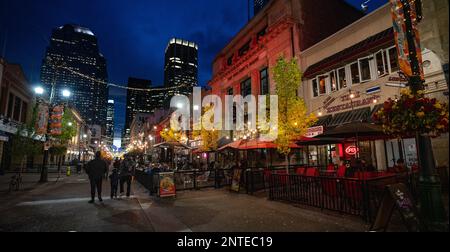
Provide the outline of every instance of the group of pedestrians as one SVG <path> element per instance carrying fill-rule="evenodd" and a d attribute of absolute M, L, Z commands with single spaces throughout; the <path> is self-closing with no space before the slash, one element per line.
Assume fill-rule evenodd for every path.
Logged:
<path fill-rule="evenodd" d="M 97 152 L 94 160 L 90 161 L 86 166 L 86 172 L 89 176 L 91 191 L 91 201 L 88 202 L 92 204 L 95 202 L 95 195 L 97 191 L 97 195 L 98 199 L 101 203 L 103 201 L 102 196 L 102 184 L 105 174 L 109 174 L 109 178 L 111 186 L 111 199 L 118 198 L 118 192 L 120 186 L 120 196 L 122 196 L 124 192 L 124 186 L 126 183 L 127 187 L 126 196 L 130 198 L 131 192 L 131 185 L 135 172 L 135 165 L 131 157 L 127 157 L 123 160 L 117 159 L 112 163 L 112 169 L 110 173 L 109 165 L 107 161 L 103 160 L 101 156 L 101 152 Z"/>

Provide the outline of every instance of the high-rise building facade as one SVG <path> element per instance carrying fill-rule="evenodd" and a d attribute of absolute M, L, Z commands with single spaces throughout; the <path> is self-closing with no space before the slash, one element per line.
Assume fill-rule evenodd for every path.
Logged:
<path fill-rule="evenodd" d="M 126 116 L 124 136 L 126 138 L 130 136 L 131 124 L 135 116 L 139 113 L 147 113 L 147 114 L 151 113 L 154 109 L 152 106 L 152 95 L 149 89 L 151 88 L 152 82 L 151 80 L 140 79 L 134 78 L 129 78 L 128 83 L 127 99 L 126 110 Z M 138 90 L 132 90 L 136 88 Z"/>
<path fill-rule="evenodd" d="M 105 84 L 107 80 L 107 73 L 106 60 L 100 52 L 97 39 L 93 32 L 87 28 L 74 25 L 65 25 L 53 30 L 51 38 L 50 45 L 47 47 L 46 54 L 41 67 L 41 82 L 45 85 L 49 95 L 51 91 L 51 86 L 54 85 L 54 97 L 53 102 L 57 103 L 65 101 L 61 91 L 68 88 L 72 94 L 68 102 L 77 109 L 87 124 L 94 124 L 106 127 L 108 91 L 108 86 Z M 56 66 L 63 66 L 69 70 Z M 88 77 L 81 76 L 80 74 L 87 76 Z"/>
<path fill-rule="evenodd" d="M 168 92 L 169 99 L 175 95 L 180 94 L 189 96 L 192 92 L 192 88 L 198 85 L 198 45 L 195 43 L 180 39 L 175 38 L 170 40 L 165 52 L 165 77 L 164 81 L 165 87 L 178 87 Z"/>
<path fill-rule="evenodd" d="M 114 137 L 114 124 L 115 108 L 115 104 L 114 100 L 108 100 L 107 115 L 106 133 L 107 143 L 108 141 L 108 146 L 112 146 L 113 145 Z"/>
<path fill-rule="evenodd" d="M 265 6 L 270 0 L 254 0 L 254 15 L 257 15 Z"/>

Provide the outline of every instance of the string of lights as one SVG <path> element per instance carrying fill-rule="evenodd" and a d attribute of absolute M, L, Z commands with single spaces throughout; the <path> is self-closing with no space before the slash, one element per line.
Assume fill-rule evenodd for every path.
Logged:
<path fill-rule="evenodd" d="M 50 57 L 47 57 L 47 61 L 53 69 L 63 69 L 70 72 L 70 73 L 74 74 L 98 84 L 106 85 L 108 87 L 112 87 L 125 90 L 139 91 L 146 92 L 153 92 L 166 91 L 175 90 L 184 87 L 188 86 L 187 84 L 183 84 L 178 86 L 172 87 L 166 87 L 150 88 L 146 89 L 138 88 L 133 88 L 118 84 L 114 83 L 108 82 L 94 78 L 91 76 L 86 75 L 68 67 L 61 64 L 56 64 L 54 60 Z"/>

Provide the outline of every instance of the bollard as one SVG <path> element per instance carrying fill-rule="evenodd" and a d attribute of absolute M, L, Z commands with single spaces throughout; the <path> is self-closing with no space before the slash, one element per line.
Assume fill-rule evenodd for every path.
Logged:
<path fill-rule="evenodd" d="M 71 176 L 71 167 L 67 167 L 66 174 L 68 177 Z"/>

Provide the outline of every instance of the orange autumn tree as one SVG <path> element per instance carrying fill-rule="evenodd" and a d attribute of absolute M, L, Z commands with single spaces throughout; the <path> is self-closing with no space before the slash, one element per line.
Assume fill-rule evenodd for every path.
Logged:
<path fill-rule="evenodd" d="M 219 131 L 215 130 L 206 130 L 201 124 L 201 130 L 193 131 L 193 137 L 196 138 L 200 138 L 202 143 L 200 147 L 200 151 L 205 152 L 212 152 L 217 150 L 218 148 Z M 202 114 L 200 122 L 200 124 L 209 118 L 210 118 L 211 122 L 212 124 L 214 120 L 214 116 L 211 117 L 207 114 L 213 112 L 214 106 L 207 106 L 202 109 Z"/>

